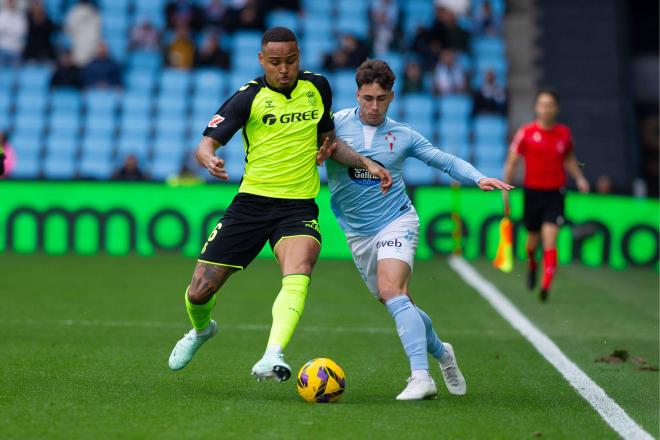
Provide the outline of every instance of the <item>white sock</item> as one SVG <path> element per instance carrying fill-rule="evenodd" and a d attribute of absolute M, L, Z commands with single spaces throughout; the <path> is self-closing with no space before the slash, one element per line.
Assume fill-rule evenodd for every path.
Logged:
<path fill-rule="evenodd" d="M 429 374 L 428 370 L 413 370 L 412 373 L 412 378 L 415 379 L 427 379 L 429 378 Z"/>

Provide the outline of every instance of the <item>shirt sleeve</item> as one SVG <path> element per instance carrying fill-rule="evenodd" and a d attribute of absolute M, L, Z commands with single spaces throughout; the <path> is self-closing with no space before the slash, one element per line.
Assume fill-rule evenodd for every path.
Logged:
<path fill-rule="evenodd" d="M 431 144 L 428 140 L 418 133 L 411 129 L 411 147 L 409 155 L 418 159 L 430 166 L 439 169 L 460 182 L 466 184 L 477 184 L 479 180 L 486 177 L 469 163 L 451 154 L 442 151 Z"/>
<path fill-rule="evenodd" d="M 202 135 L 213 138 L 222 145 L 226 145 L 233 135 L 248 121 L 251 110 L 252 103 L 259 89 L 256 83 L 251 82 L 241 88 L 230 98 L 224 103 L 211 119 Z"/>
<path fill-rule="evenodd" d="M 525 153 L 524 143 L 525 133 L 524 128 L 521 127 L 516 133 L 510 145 L 510 151 L 520 155 L 524 155 Z"/>
<path fill-rule="evenodd" d="M 324 109 L 323 114 L 318 124 L 318 132 L 322 133 L 333 130 L 335 128 L 334 121 L 334 117 L 332 111 L 332 91 L 328 81 L 323 75 L 314 75 L 315 79 L 314 84 L 317 88 L 322 98 Z"/>
<path fill-rule="evenodd" d="M 568 127 L 566 130 L 566 154 L 567 154 L 573 151 L 574 147 L 574 140 L 572 132 Z"/>

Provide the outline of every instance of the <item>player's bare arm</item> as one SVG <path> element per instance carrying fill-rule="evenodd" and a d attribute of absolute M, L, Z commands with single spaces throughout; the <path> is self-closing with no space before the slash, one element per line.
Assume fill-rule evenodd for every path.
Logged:
<path fill-rule="evenodd" d="M 335 145 L 330 149 L 334 150 L 329 157 L 338 162 L 348 166 L 365 169 L 380 180 L 381 191 L 386 194 L 392 186 L 392 181 L 390 173 L 384 168 L 372 160 L 359 154 L 354 151 L 343 141 L 336 137 L 335 131 L 331 130 L 322 134 L 324 141 L 324 146 L 327 142 Z"/>
<path fill-rule="evenodd" d="M 196 152 L 196 157 L 200 165 L 206 168 L 210 174 L 222 180 L 229 181 L 229 176 L 225 169 L 224 162 L 223 160 L 215 155 L 216 150 L 220 147 L 220 143 L 208 136 L 204 136 L 199 143 Z"/>
<path fill-rule="evenodd" d="M 515 187 L 508 184 L 500 180 L 501 179 L 485 177 L 480 179 L 477 184 L 480 189 L 484 191 L 492 191 L 497 189 L 501 190 L 505 192 L 509 191 Z"/>
<path fill-rule="evenodd" d="M 579 191 L 583 193 L 589 192 L 590 187 L 589 183 L 582 173 L 580 166 L 573 151 L 571 151 L 566 155 L 564 163 L 567 171 L 575 180 Z"/>
<path fill-rule="evenodd" d="M 509 151 L 504 167 L 503 178 L 504 182 L 510 184 L 513 180 L 514 175 L 519 162 L 521 157 L 519 154 L 514 151 Z M 509 212 L 509 197 L 507 191 L 503 191 L 502 194 L 505 208 L 505 212 Z"/>

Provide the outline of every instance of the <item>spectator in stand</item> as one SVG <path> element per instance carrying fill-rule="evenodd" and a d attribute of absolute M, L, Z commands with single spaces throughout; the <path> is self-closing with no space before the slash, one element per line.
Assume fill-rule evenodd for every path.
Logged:
<path fill-rule="evenodd" d="M 0 67 L 5 66 L 17 66 L 20 62 L 21 56 L 25 45 L 25 41 L 28 29 L 28 22 L 25 13 L 19 9 L 16 0 L 5 0 L 4 7 L 0 7 Z"/>
<path fill-rule="evenodd" d="M 8 137 L 4 131 L 0 131 L 0 178 L 4 178 L 8 177 L 11 173 L 16 163 L 16 157 L 13 148 L 9 142 Z"/>
<path fill-rule="evenodd" d="M 229 53 L 222 49 L 219 44 L 219 37 L 214 31 L 206 37 L 201 46 L 198 53 L 196 65 L 199 67 L 214 67 L 224 69 L 229 69 L 230 65 L 229 58 Z"/>
<path fill-rule="evenodd" d="M 97 47 L 96 55 L 88 65 L 83 68 L 81 75 L 82 84 L 84 88 L 121 88 L 120 65 L 110 57 L 106 44 L 104 42 L 100 42 Z"/>
<path fill-rule="evenodd" d="M 209 0 L 204 8 L 205 24 L 213 30 L 219 33 L 226 27 L 227 15 L 229 11 L 229 8 L 224 0 Z"/>
<path fill-rule="evenodd" d="M 471 0 L 435 0 L 436 7 L 440 7 L 449 11 L 456 16 L 462 16 L 468 14 L 470 6 Z"/>
<path fill-rule="evenodd" d="M 460 93 L 466 91 L 466 76 L 464 71 L 460 65 L 456 62 L 455 53 L 451 50 L 447 49 L 443 51 L 434 73 L 434 88 L 436 93 L 441 95 L 455 93 Z"/>
<path fill-rule="evenodd" d="M 185 21 L 181 21 L 176 24 L 174 37 L 165 50 L 165 61 L 167 65 L 174 68 L 188 70 L 193 67 L 195 59 L 195 45 L 190 35 L 190 31 Z"/>
<path fill-rule="evenodd" d="M 81 88 L 81 79 L 80 70 L 73 62 L 73 58 L 70 51 L 63 51 L 60 55 L 50 83 L 51 87 L 64 87 Z"/>
<path fill-rule="evenodd" d="M 477 13 L 475 19 L 475 32 L 477 35 L 500 36 L 501 34 L 501 23 L 499 18 L 494 15 L 490 1 L 485 1 Z"/>
<path fill-rule="evenodd" d="M 332 71 L 343 69 L 357 68 L 364 61 L 368 58 L 370 52 L 366 44 L 352 35 L 346 34 L 340 38 L 340 46 L 331 53 L 324 56 L 323 67 L 325 70 Z"/>
<path fill-rule="evenodd" d="M 47 15 L 45 8 L 41 0 L 35 0 L 31 3 L 28 15 L 28 29 L 26 45 L 24 49 L 23 56 L 24 60 L 33 60 L 43 62 L 52 62 L 55 58 L 55 53 L 51 41 L 52 35 L 55 29 L 54 24 Z"/>
<path fill-rule="evenodd" d="M 489 69 L 485 72 L 483 82 L 480 89 L 475 93 L 474 100 L 474 114 L 494 113 L 503 115 L 506 114 L 507 106 L 507 98 L 505 88 L 497 83 L 496 77 L 494 71 Z"/>
<path fill-rule="evenodd" d="M 71 8 L 65 17 L 65 31 L 68 35 L 72 43 L 72 51 L 74 63 L 81 68 L 89 64 L 97 52 L 98 46 L 101 41 L 101 19 L 98 11 L 91 0 L 81 0 Z"/>
<path fill-rule="evenodd" d="M 168 2 L 165 8 L 166 24 L 169 29 L 175 29 L 179 23 L 185 23 L 188 28 L 194 32 L 202 31 L 201 30 L 204 24 L 204 18 L 202 9 L 190 0 L 177 0 Z"/>
<path fill-rule="evenodd" d="M 144 17 L 139 19 L 135 25 L 132 28 L 130 32 L 129 48 L 132 50 L 139 49 L 137 50 L 160 51 L 160 33 L 147 17 Z"/>
<path fill-rule="evenodd" d="M 259 0 L 247 0 L 243 1 L 235 2 L 234 6 L 228 11 L 228 18 L 226 23 L 227 31 L 232 32 L 242 30 L 251 30 L 264 31 L 266 27 L 265 22 L 266 11 L 262 7 Z"/>
<path fill-rule="evenodd" d="M 456 51 L 465 52 L 469 51 L 469 33 L 458 25 L 457 15 L 450 10 L 439 6 L 437 10 L 436 28 L 440 33 L 444 33 L 444 48 L 452 49 Z"/>
<path fill-rule="evenodd" d="M 112 178 L 115 180 L 132 181 L 139 181 L 148 180 L 147 176 L 142 171 L 139 166 L 137 156 L 130 154 L 126 156 L 123 165 L 117 169 L 113 174 Z"/>
<path fill-rule="evenodd" d="M 370 31 L 373 42 L 374 52 L 378 57 L 387 52 L 390 48 L 396 45 L 396 38 L 399 26 L 400 12 L 398 3 L 394 0 L 373 0 L 369 14 L 370 20 Z"/>
<path fill-rule="evenodd" d="M 402 92 L 403 94 L 420 93 L 425 93 L 427 92 L 423 74 L 422 67 L 419 62 L 413 60 L 407 63 L 404 70 Z"/>

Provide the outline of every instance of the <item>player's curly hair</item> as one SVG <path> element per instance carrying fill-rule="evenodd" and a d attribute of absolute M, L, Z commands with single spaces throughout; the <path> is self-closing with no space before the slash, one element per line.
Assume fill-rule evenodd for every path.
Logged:
<path fill-rule="evenodd" d="M 270 42 L 290 42 L 292 41 L 297 43 L 297 39 L 293 31 L 285 27 L 277 26 L 269 29 L 263 34 L 261 43 L 263 47 Z"/>
<path fill-rule="evenodd" d="M 377 83 L 383 88 L 389 91 L 392 89 L 396 77 L 390 67 L 384 60 L 372 59 L 363 62 L 358 69 L 355 77 L 358 88 L 365 84 Z"/>

